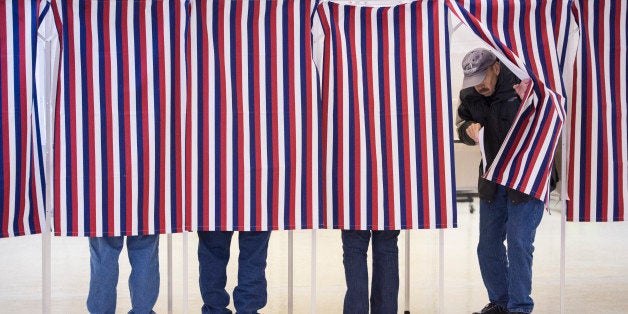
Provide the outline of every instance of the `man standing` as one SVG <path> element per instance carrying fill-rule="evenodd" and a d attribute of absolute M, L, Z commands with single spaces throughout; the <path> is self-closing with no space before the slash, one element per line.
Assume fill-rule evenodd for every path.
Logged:
<path fill-rule="evenodd" d="M 492 163 L 506 137 L 521 104 L 521 98 L 530 83 L 529 79 L 522 82 L 488 50 L 479 48 L 469 52 L 463 59 L 462 64 L 464 75 L 463 85 L 460 94 L 461 105 L 458 109 L 458 115 L 461 120 L 458 124 L 458 135 L 465 144 L 474 145 L 480 141 L 479 137 L 483 134 L 483 147 L 486 164 L 480 164 L 480 176 L 478 184 L 478 192 L 480 199 L 480 233 L 477 251 L 481 273 L 490 301 L 479 313 L 532 313 L 534 303 L 531 297 L 532 262 L 536 229 L 541 221 L 544 206 L 543 202 L 530 196 L 482 178 L 484 172 Z M 507 249 L 503 244 L 507 240 Z"/>
<path fill-rule="evenodd" d="M 242 231 L 238 233 L 239 243 L 238 274 L 237 285 L 233 293 L 234 305 L 237 313 L 249 314 L 256 313 L 267 304 L 267 282 L 265 274 L 268 245 L 271 231 Z M 230 298 L 225 288 L 227 280 L 226 268 L 230 257 L 230 247 L 233 231 L 199 231 L 198 257 L 199 263 L 199 287 L 204 304 L 201 312 L 205 314 L 222 313 L 232 313 L 228 308 Z"/>
<path fill-rule="evenodd" d="M 124 244 L 124 235 L 115 237 L 89 237 L 90 255 L 90 284 L 87 302 L 87 308 L 90 313 L 116 313 L 117 288 L 119 269 L 118 259 Z M 128 256 L 132 270 L 128 281 L 132 308 L 128 313 L 143 314 L 154 313 L 153 309 L 158 297 L 160 280 L 158 255 L 159 235 L 126 236 Z"/>
<path fill-rule="evenodd" d="M 360 313 L 369 313 L 369 304 L 371 314 L 383 313 L 397 313 L 398 307 L 399 274 L 398 267 L 398 248 L 397 243 L 400 230 L 342 230 L 341 234 L 343 251 L 343 260 L 347 289 L 344 300 L 343 314 Z M 367 253 L 369 242 L 372 242 L 372 271 L 371 294 L 369 303 Z"/>

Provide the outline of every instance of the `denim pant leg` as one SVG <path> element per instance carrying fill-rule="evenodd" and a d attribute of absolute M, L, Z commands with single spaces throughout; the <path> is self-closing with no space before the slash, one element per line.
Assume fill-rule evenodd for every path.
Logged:
<path fill-rule="evenodd" d="M 375 314 L 382 313 L 397 313 L 398 309 L 399 273 L 398 247 L 397 242 L 400 230 L 388 230 L 386 231 L 372 231 L 373 272 L 370 303 L 371 301 L 371 313 Z"/>
<path fill-rule="evenodd" d="M 129 259 L 131 266 L 131 273 L 129 279 L 129 285 L 132 309 L 129 313 L 143 314 L 154 313 L 153 308 L 158 298 L 160 281 L 158 249 L 159 245 L 159 235 L 149 235 L 145 236 L 127 236 L 127 248 Z"/>
<path fill-rule="evenodd" d="M 236 312 L 245 314 L 256 313 L 267 304 L 267 281 L 265 275 L 268 245 L 271 231 L 256 232 L 252 231 L 240 231 L 239 235 L 238 283 L 234 290 L 233 296 Z"/>
<path fill-rule="evenodd" d="M 227 278 L 226 269 L 230 256 L 230 245 L 233 233 L 232 231 L 198 231 L 199 240 L 198 249 L 199 271 L 199 285 L 201 294 L 204 304 L 202 308 L 202 313 L 232 313 L 226 308 L 229 304 L 229 295 L 225 289 Z"/>
<path fill-rule="evenodd" d="M 368 293 L 368 279 L 367 256 L 367 251 L 371 235 L 371 231 L 365 230 L 342 230 L 341 233 L 343 248 L 343 260 L 347 290 L 345 295 L 343 311 L 345 314 L 350 313 L 368 313 L 369 308 Z"/>
<path fill-rule="evenodd" d="M 507 224 L 507 235 L 509 270 L 509 301 L 507 307 L 509 311 L 523 312 L 528 313 L 532 312 L 534 305 L 532 298 L 530 297 L 532 281 L 532 266 L 534 246 L 533 246 L 536 230 L 542 218 L 544 205 L 542 201 L 536 199 L 532 199 L 524 203 L 518 204 L 509 204 L 509 218 Z"/>
<path fill-rule="evenodd" d="M 119 274 L 119 268 L 118 259 L 123 246 L 124 237 L 89 237 L 90 257 L 90 283 L 87 301 L 87 308 L 90 313 L 102 313 L 111 314 L 115 313 L 117 293 L 116 290 Z"/>
<path fill-rule="evenodd" d="M 492 202 L 480 201 L 480 231 L 477 252 L 480 269 L 484 284 L 487 290 L 490 301 L 506 307 L 509 299 L 508 286 L 508 262 L 504 243 L 506 236 L 506 223 L 508 219 L 508 212 L 507 208 L 508 204 L 507 193 L 504 187 L 499 186 Z"/>

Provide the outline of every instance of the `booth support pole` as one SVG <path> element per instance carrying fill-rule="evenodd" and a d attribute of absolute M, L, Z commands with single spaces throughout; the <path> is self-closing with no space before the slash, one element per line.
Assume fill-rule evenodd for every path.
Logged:
<path fill-rule="evenodd" d="M 316 313 L 316 250 L 316 229 L 312 229 L 311 242 L 311 313 Z"/>
<path fill-rule="evenodd" d="M 566 229 L 567 207 L 566 203 L 567 195 L 567 184 L 565 184 L 565 179 L 562 180 L 561 187 L 561 199 L 560 204 L 561 212 L 561 243 L 560 278 L 560 310 L 561 314 L 565 313 L 565 269 L 566 261 L 565 257 L 566 247 Z M 568 128 L 566 128 L 562 135 L 561 147 L 562 151 L 561 158 L 561 177 L 563 178 L 567 178 L 567 172 L 566 168 L 567 162 L 567 132 Z"/>
<path fill-rule="evenodd" d="M 168 291 L 168 313 L 173 314 L 173 265 L 172 242 L 172 234 L 167 234 L 167 269 Z"/>
<path fill-rule="evenodd" d="M 46 196 L 45 213 L 45 227 L 42 231 L 42 313 L 46 314 L 51 313 L 51 288 L 52 284 L 51 277 L 51 238 L 53 198 L 52 182 L 49 181 L 44 192 Z M 44 36 L 38 35 L 44 42 L 44 62 L 43 62 L 45 82 L 43 88 L 44 98 L 45 96 L 44 109 L 45 114 L 44 121 L 46 122 L 45 129 L 46 134 L 45 153 L 45 168 L 41 170 L 45 172 L 45 178 L 52 178 L 51 174 L 53 161 L 52 156 L 52 147 L 49 135 L 53 134 L 53 110 L 50 99 L 51 83 L 50 79 L 52 66 L 51 39 L 43 37 L 49 36 L 51 29 L 50 22 L 45 22 L 45 32 Z"/>
<path fill-rule="evenodd" d="M 405 238 L 405 288 L 404 286 L 405 292 L 405 309 L 404 314 L 410 314 L 410 308 L 409 304 L 410 300 L 410 247 L 410 230 L 406 230 L 405 233 L 406 237 Z"/>
<path fill-rule="evenodd" d="M 185 231 L 183 233 L 183 313 L 186 314 L 188 313 L 188 236 L 189 232 Z"/>
<path fill-rule="evenodd" d="M 444 275 L 444 230 L 439 228 L 439 313 L 444 313 Z"/>
<path fill-rule="evenodd" d="M 293 253 L 294 255 L 293 246 L 293 232 L 291 229 L 288 233 L 288 313 L 293 313 L 293 286 L 294 288 L 293 281 L 294 268 L 293 259 Z"/>

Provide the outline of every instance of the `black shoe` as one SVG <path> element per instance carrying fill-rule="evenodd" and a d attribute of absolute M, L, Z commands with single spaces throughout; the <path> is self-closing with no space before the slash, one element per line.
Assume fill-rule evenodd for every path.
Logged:
<path fill-rule="evenodd" d="M 485 306 L 482 310 L 478 312 L 474 312 L 473 314 L 507 314 L 509 313 L 506 309 L 499 305 L 493 302 L 491 302 Z"/>

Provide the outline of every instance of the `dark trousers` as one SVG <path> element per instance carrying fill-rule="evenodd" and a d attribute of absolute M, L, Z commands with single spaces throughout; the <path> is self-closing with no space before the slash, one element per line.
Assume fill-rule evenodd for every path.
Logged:
<path fill-rule="evenodd" d="M 368 313 L 369 307 L 367 251 L 371 236 L 373 245 L 372 250 L 373 254 L 372 277 L 370 304 L 372 313 L 397 313 L 399 282 L 397 238 L 401 231 L 397 230 L 384 231 L 342 230 L 343 260 L 347 290 L 344 301 L 344 313 Z"/>
<path fill-rule="evenodd" d="M 271 231 L 264 232 L 239 232 L 238 283 L 233 293 L 234 303 L 237 313 L 255 313 L 267 304 L 267 284 L 265 273 L 268 245 Z M 226 269 L 230 256 L 230 247 L 233 231 L 212 231 L 210 232 L 198 232 L 199 240 L 198 252 L 199 268 L 199 285 L 204 304 L 202 308 L 202 313 L 232 313 L 226 308 L 229 304 L 229 295 L 225 289 L 227 280 Z"/>

